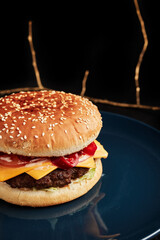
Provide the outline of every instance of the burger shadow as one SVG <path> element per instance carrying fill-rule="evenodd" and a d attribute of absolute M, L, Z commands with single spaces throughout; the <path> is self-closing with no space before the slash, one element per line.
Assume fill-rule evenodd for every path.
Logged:
<path fill-rule="evenodd" d="M 109 235 L 109 231 L 106 224 L 103 220 L 98 210 L 98 204 L 105 197 L 105 193 L 100 192 L 102 182 L 100 180 L 88 193 L 81 197 L 77 199 L 67 203 L 59 205 L 48 207 L 39 208 L 23 207 L 13 205 L 0 200 L 0 239 L 17 239 L 15 240 L 24 239 L 22 240 L 28 239 L 32 240 L 37 238 L 46 240 L 53 239 L 59 239 L 57 240 L 66 239 L 86 239 L 86 235 L 88 239 L 116 239 L 120 234 Z"/>

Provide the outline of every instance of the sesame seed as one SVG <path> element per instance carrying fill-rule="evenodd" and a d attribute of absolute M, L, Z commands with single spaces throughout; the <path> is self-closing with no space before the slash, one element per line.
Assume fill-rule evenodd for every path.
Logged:
<path fill-rule="evenodd" d="M 42 135 L 43 136 L 46 134 L 43 132 Z"/>
<path fill-rule="evenodd" d="M 37 140 L 38 136 L 38 135 L 34 135 L 34 136 Z"/>
<path fill-rule="evenodd" d="M 65 130 L 64 131 L 67 135 L 67 130 Z"/>
<path fill-rule="evenodd" d="M 27 137 L 28 136 L 24 135 L 24 139 L 27 139 Z"/>
<path fill-rule="evenodd" d="M 65 117 L 61 117 L 60 120 L 62 120 L 62 121 L 66 119 Z"/>
<path fill-rule="evenodd" d="M 35 126 L 30 127 L 33 129 L 37 127 Z"/>
<path fill-rule="evenodd" d="M 9 137 L 12 138 L 14 137 L 10 135 Z"/>
<path fill-rule="evenodd" d="M 51 145 L 47 144 L 47 147 L 50 148 L 50 146 Z"/>
<path fill-rule="evenodd" d="M 2 139 L 2 135 L 0 135 L 0 139 Z"/>

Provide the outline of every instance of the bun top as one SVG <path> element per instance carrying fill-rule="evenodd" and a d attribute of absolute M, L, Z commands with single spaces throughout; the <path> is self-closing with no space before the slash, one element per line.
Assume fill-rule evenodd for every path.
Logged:
<path fill-rule="evenodd" d="M 10 154 L 10 153 L 27 156 L 62 156 L 79 151 L 91 143 L 98 135 L 102 126 L 101 116 L 96 106 L 87 99 L 73 94 L 57 91 L 45 91 L 32 91 L 16 93 L 0 98 L 0 151 Z"/>

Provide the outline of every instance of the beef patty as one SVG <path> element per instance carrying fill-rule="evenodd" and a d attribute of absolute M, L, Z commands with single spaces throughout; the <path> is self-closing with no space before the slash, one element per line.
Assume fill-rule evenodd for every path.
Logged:
<path fill-rule="evenodd" d="M 35 187 L 37 189 L 42 189 L 52 187 L 62 187 L 72 182 L 70 180 L 78 178 L 84 175 L 88 170 L 88 168 L 84 168 L 74 167 L 67 170 L 57 169 L 53 171 L 47 175 L 42 178 L 38 180 L 35 179 L 26 173 L 24 173 L 8 180 L 6 182 L 13 188 L 31 188 Z"/>

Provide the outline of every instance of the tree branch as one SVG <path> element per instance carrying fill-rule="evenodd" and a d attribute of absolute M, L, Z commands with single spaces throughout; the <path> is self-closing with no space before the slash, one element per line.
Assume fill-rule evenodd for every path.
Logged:
<path fill-rule="evenodd" d="M 32 23 L 33 22 L 29 21 L 29 32 L 28 39 L 30 47 L 32 58 L 32 64 L 34 68 L 34 70 L 36 77 L 37 82 L 39 89 L 43 89 L 44 88 L 41 82 L 39 71 L 37 66 L 36 55 L 33 44 L 32 33 Z"/>

